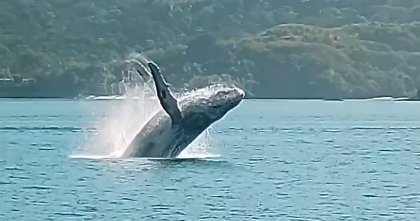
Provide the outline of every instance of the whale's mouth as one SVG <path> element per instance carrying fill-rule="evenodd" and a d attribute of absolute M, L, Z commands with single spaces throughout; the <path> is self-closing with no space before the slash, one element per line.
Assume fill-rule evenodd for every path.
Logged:
<path fill-rule="evenodd" d="M 245 94 L 244 90 L 243 90 L 239 88 L 235 88 L 235 89 L 242 98 L 246 97 L 245 96 Z"/>
<path fill-rule="evenodd" d="M 230 92 L 230 96 L 229 100 L 230 98 L 231 108 L 232 108 L 236 106 L 243 100 L 245 96 L 245 92 L 242 90 L 238 88 L 234 88 L 233 91 Z"/>
<path fill-rule="evenodd" d="M 238 95 L 237 99 L 239 100 L 243 100 L 245 97 L 245 92 L 243 90 L 239 89 L 237 89 L 238 93 Z"/>

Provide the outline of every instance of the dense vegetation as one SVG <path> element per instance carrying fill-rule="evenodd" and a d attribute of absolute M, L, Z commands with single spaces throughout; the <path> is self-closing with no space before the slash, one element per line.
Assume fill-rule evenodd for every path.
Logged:
<path fill-rule="evenodd" d="M 144 52 L 161 66 L 167 79 L 173 86 L 193 88 L 220 81 L 234 83 L 259 97 L 330 97 L 364 97 L 390 95 L 401 96 L 415 93 L 420 67 L 420 0 L 245 0 L 82 0 L 9 0 L 0 2 L 0 78 L 15 78 L 14 84 L 0 82 L 0 93 L 12 95 L 29 93 L 68 96 L 74 96 L 80 93 L 109 93 L 111 84 L 121 81 L 120 62 L 132 52 Z M 35 79 L 35 83 L 21 80 L 27 78 Z"/>

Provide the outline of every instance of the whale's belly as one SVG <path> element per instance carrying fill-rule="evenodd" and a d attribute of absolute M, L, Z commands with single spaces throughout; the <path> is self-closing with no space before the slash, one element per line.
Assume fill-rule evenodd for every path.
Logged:
<path fill-rule="evenodd" d="M 177 156 L 207 128 L 209 124 L 208 122 L 203 123 L 201 119 L 202 115 L 195 115 L 190 113 L 189 117 L 180 124 L 173 126 L 171 118 L 165 113 L 159 113 L 151 119 L 136 136 L 127 148 L 122 158 L 131 157 L 165 158 L 173 158 Z"/>
<path fill-rule="evenodd" d="M 178 141 L 183 135 L 182 129 L 178 127 L 173 128 L 170 123 L 168 125 L 156 127 L 140 140 L 137 144 L 137 151 L 131 157 L 157 157 L 162 158 L 173 157 L 173 152 L 178 146 Z"/>

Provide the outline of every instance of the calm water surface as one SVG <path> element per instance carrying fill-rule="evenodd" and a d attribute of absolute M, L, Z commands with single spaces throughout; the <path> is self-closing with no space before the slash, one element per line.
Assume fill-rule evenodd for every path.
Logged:
<path fill-rule="evenodd" d="M 103 110 L 114 102 L 53 101 L 39 100 L 18 101 L 14 100 L 0 100 L 0 220 L 170 220 L 346 220 L 417 220 L 420 214 L 420 103 L 377 101 L 356 101 L 334 102 L 312 101 L 246 101 L 214 126 L 211 150 L 222 156 L 218 159 L 174 162 L 142 161 L 138 160 L 76 159 L 68 157 L 77 149 L 86 143 L 86 132 L 102 114 L 92 115 L 89 109 Z"/>

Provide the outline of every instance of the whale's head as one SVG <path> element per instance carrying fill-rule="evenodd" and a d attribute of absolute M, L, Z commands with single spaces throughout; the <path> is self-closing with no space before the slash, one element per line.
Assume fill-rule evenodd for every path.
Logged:
<path fill-rule="evenodd" d="M 212 86 L 196 90 L 194 95 L 189 97 L 188 102 L 184 102 L 183 113 L 187 115 L 191 113 L 200 114 L 213 122 L 218 120 L 225 116 L 227 113 L 239 105 L 244 98 L 245 94 L 243 90 L 235 87 L 228 87 L 221 85 Z"/>
<path fill-rule="evenodd" d="M 208 96 L 206 104 L 202 104 L 204 108 L 207 108 L 207 112 L 215 118 L 218 119 L 222 118 L 228 112 L 233 109 L 240 104 L 243 99 L 245 95 L 245 93 L 241 90 L 237 88 L 222 88 L 224 89 L 217 90 Z"/>

